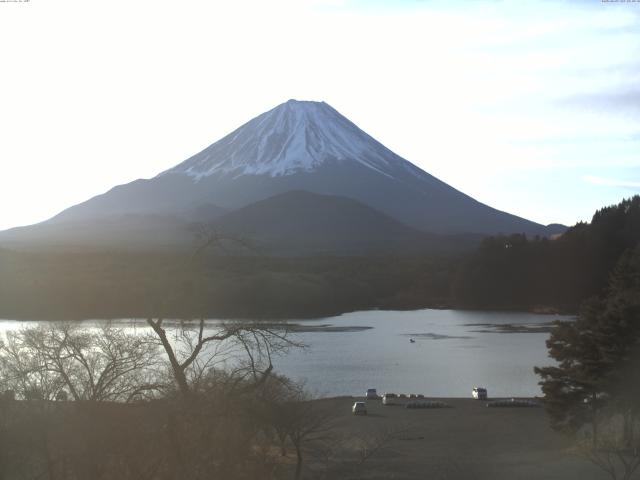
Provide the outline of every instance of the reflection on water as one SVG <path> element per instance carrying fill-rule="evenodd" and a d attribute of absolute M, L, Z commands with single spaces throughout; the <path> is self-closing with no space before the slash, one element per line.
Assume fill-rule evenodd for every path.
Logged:
<path fill-rule="evenodd" d="M 373 311 L 357 312 L 316 320 L 292 320 L 295 339 L 309 346 L 303 351 L 296 350 L 274 360 L 276 370 L 297 380 L 304 381 L 311 392 L 323 396 L 363 394 L 367 388 L 377 388 L 379 392 L 390 391 L 445 397 L 470 396 L 471 388 L 476 385 L 487 387 L 491 396 L 533 396 L 541 394 L 532 367 L 550 364 L 545 345 L 551 321 L 570 317 L 522 313 L 445 310 L 418 310 L 414 311 Z M 115 323 L 136 331 L 147 332 L 146 323 L 123 320 Z M 0 332 L 20 328 L 25 323 L 0 319 Z M 88 321 L 82 325 L 93 326 L 104 322 Z M 212 321 L 209 328 L 215 328 L 216 321 Z"/>

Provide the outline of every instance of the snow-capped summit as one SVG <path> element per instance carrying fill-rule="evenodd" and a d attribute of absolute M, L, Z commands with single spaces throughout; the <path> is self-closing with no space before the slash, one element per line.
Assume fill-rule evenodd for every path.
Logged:
<path fill-rule="evenodd" d="M 337 162 L 354 161 L 383 175 L 394 176 L 393 164 L 412 170 L 414 166 L 402 165 L 408 163 L 371 137 L 325 102 L 299 101 L 292 99 L 255 118 L 194 156 L 162 174 L 181 173 L 200 179 L 212 175 L 267 175 L 273 177 L 290 175 L 299 172 L 311 172 L 326 162 Z"/>
<path fill-rule="evenodd" d="M 61 212 L 51 222 L 88 221 L 122 215 L 156 215 L 192 220 L 194 215 L 203 221 L 221 212 L 229 212 L 286 192 L 301 191 L 324 195 L 345 197 L 361 203 L 413 228 L 436 233 L 527 233 L 544 235 L 547 229 L 543 226 L 492 208 L 477 201 L 443 182 L 392 152 L 324 102 L 290 100 L 258 116 L 194 156 L 153 178 L 115 187 L 110 191 Z M 319 211 L 309 211 L 311 217 Z"/>

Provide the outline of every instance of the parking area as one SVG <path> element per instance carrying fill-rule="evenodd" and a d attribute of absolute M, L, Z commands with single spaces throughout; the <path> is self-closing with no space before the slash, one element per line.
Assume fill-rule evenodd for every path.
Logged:
<path fill-rule="evenodd" d="M 386 438 L 384 447 L 369 460 L 363 478 L 418 479 L 426 478 L 433 479 L 515 479 L 604 479 L 602 473 L 585 460 L 571 453 L 571 441 L 550 429 L 544 408 L 486 408 L 487 401 L 460 398 L 432 399 L 446 403 L 449 408 L 407 409 L 400 405 L 384 406 L 380 400 L 367 400 L 363 397 L 342 397 L 322 400 L 338 415 L 338 425 L 343 434 L 363 438 Z M 352 415 L 352 406 L 355 401 L 366 401 L 367 415 Z"/>

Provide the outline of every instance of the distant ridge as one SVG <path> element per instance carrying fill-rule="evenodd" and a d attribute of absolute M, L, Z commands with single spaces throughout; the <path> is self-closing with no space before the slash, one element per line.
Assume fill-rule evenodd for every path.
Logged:
<path fill-rule="evenodd" d="M 216 230 L 252 240 L 257 251 L 288 255 L 377 254 L 387 253 L 412 254 L 431 252 L 442 253 L 468 249 L 477 244 L 480 238 L 472 236 L 445 236 L 427 233 L 409 227 L 369 207 L 349 198 L 316 194 L 304 191 L 290 191 L 255 203 L 222 216 L 212 224 Z"/>
<path fill-rule="evenodd" d="M 76 246 L 95 248 L 138 249 L 142 248 L 161 249 L 196 249 L 202 240 L 198 236 L 204 223 L 205 230 L 241 240 L 244 246 L 230 245 L 229 253 L 245 255 L 274 255 L 283 256 L 318 255 L 377 255 L 386 254 L 403 255 L 433 253 L 452 253 L 473 248 L 481 240 L 479 235 L 461 235 L 447 236 L 424 232 L 407 226 L 378 211 L 349 198 L 317 194 L 304 191 L 289 191 L 224 214 L 214 205 L 209 211 L 207 206 L 188 212 L 194 217 L 207 218 L 209 222 L 200 222 L 172 215 L 132 214 L 107 216 L 95 221 L 48 222 L 30 227 L 22 227 L 0 233 L 4 245 L 47 245 L 55 247 Z"/>

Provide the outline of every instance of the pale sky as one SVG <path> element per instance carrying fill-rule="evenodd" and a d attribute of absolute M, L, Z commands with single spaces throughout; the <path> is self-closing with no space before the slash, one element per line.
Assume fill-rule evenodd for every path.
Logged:
<path fill-rule="evenodd" d="M 594 210 L 640 192 L 640 3 L 590 1 L 580 2 L 482 2 L 306 0 L 171 0 L 38 0 L 20 1 L 0 1 L 0 229 L 43 221 L 69 206 L 138 178 L 150 178 L 199 151 L 257 115 L 289 99 L 325 101 L 396 153 L 456 188 L 493 207 L 542 223 L 588 221 Z"/>

